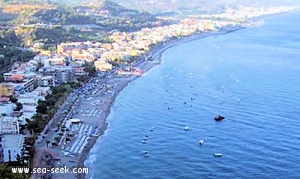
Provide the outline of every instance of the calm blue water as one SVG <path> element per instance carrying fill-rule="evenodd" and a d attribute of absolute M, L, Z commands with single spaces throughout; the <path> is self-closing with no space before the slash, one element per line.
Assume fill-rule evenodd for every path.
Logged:
<path fill-rule="evenodd" d="M 163 55 L 163 64 L 156 67 L 143 77 L 136 80 L 123 90 L 117 100 L 108 121 L 109 127 L 105 135 L 100 138 L 92 150 L 89 159 L 85 162 L 90 169 L 89 178 L 100 179 L 127 179 L 135 178 L 139 179 L 218 178 L 300 178 L 300 53 L 300 13 L 293 13 L 274 16 L 266 19 L 265 24 L 259 27 L 253 27 L 228 34 L 210 37 L 185 44 L 167 50 Z M 227 118 L 221 122 L 216 122 L 212 119 L 218 114 L 222 114 Z M 141 141 L 145 134 L 149 135 L 148 143 L 142 145 Z M 142 150 L 149 150 L 149 158 L 144 158 Z M 224 155 L 218 159 L 212 155 L 218 151 Z M 197 145 L 200 139 L 206 140 L 203 146 Z M 185 125 L 190 127 L 189 131 L 182 130 Z M 151 126 L 156 127 L 153 132 L 148 131 Z"/>

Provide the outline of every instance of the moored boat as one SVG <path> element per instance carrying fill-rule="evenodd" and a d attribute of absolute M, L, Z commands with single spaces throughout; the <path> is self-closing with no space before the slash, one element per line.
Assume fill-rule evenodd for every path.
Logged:
<path fill-rule="evenodd" d="M 186 125 L 183 129 L 186 131 L 190 130 L 189 129 L 188 125 L 187 127 Z"/>
<path fill-rule="evenodd" d="M 149 130 L 151 131 L 155 131 L 153 130 L 155 129 L 153 125 Z"/>
<path fill-rule="evenodd" d="M 141 153 L 146 154 L 148 154 L 148 152 L 149 151 L 145 150 Z"/>
<path fill-rule="evenodd" d="M 215 152 L 214 157 L 222 157 L 222 154 L 220 153 L 216 153 Z"/>
<path fill-rule="evenodd" d="M 225 119 L 225 117 L 220 115 L 216 115 L 218 116 L 214 117 L 214 120 L 217 121 L 223 121 L 221 120 Z"/>

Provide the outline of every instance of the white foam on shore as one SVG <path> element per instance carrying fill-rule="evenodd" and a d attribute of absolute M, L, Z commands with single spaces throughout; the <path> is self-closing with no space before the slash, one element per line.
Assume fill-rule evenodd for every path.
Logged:
<path fill-rule="evenodd" d="M 87 179 L 92 179 L 94 176 L 95 167 L 94 169 L 94 163 L 97 159 L 97 157 L 99 154 L 101 143 L 105 140 L 103 140 L 109 133 L 111 125 L 113 122 L 115 110 L 117 110 L 120 98 L 125 93 L 121 93 L 124 89 L 120 91 L 120 92 L 116 97 L 115 101 L 113 103 L 110 108 L 110 112 L 106 119 L 107 125 L 108 123 L 106 130 L 102 133 L 104 134 L 100 135 L 93 147 L 90 149 L 89 154 L 85 161 L 84 162 L 84 166 L 88 167 L 89 168 L 89 172 L 86 176 Z M 128 88 L 131 84 L 132 86 L 132 82 L 131 82 L 124 88 Z"/>
<path fill-rule="evenodd" d="M 95 167 L 94 169 L 94 164 L 97 159 L 97 157 L 99 154 L 100 147 L 99 147 L 103 141 L 103 138 L 108 135 L 108 125 L 107 128 L 104 132 L 97 140 L 94 146 L 90 149 L 89 154 L 85 161 L 84 162 L 84 166 L 88 168 L 89 169 L 89 173 L 88 174 L 87 173 L 85 178 L 90 179 L 92 179 L 94 175 Z"/>
<path fill-rule="evenodd" d="M 142 74 L 142 78 L 143 77 L 147 75 L 149 74 L 147 73 L 149 73 L 153 70 L 154 70 L 156 66 L 153 66 L 153 67 L 149 69 L 149 70 Z"/>
<path fill-rule="evenodd" d="M 87 179 L 92 179 L 94 175 L 94 163 L 97 159 L 97 157 L 99 153 L 100 147 L 99 147 L 103 141 L 104 138 L 108 135 L 110 126 L 109 123 L 113 118 L 114 114 L 114 110 L 112 105 L 111 108 L 111 110 L 107 118 L 106 119 L 106 123 L 107 121 L 108 125 L 106 129 L 101 136 L 100 135 L 93 147 L 90 149 L 89 154 L 85 161 L 84 162 L 84 166 L 85 166 L 89 169 L 89 173 L 86 176 Z"/>

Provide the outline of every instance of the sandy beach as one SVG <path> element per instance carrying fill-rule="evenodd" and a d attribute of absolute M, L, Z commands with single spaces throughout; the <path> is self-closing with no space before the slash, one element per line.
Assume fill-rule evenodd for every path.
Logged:
<path fill-rule="evenodd" d="M 131 74 L 127 75 L 119 75 L 113 74 L 103 79 L 99 77 L 94 77 L 94 84 L 91 88 L 89 94 L 82 95 L 79 91 L 78 97 L 74 103 L 74 108 L 72 114 L 72 118 L 80 119 L 82 123 L 72 126 L 71 130 L 75 134 L 71 141 L 67 143 L 63 143 L 56 147 L 47 148 L 43 147 L 37 148 L 37 153 L 34 159 L 34 166 L 44 167 L 42 158 L 50 153 L 53 158 L 59 158 L 59 161 L 56 160 L 53 167 L 61 167 L 65 166 L 70 168 L 79 167 L 85 167 L 84 162 L 88 157 L 90 150 L 96 142 L 99 136 L 103 134 L 108 125 L 106 119 L 117 96 L 129 83 L 139 77 L 140 75 Z M 144 56 L 137 59 L 133 65 L 133 69 L 138 69 L 145 73 L 155 66 L 161 63 L 161 57 L 163 52 L 169 48 L 184 43 L 214 35 L 224 34 L 244 28 L 237 25 L 236 27 L 226 28 L 213 32 L 207 32 L 197 33 L 193 35 L 172 40 L 153 46 L 150 51 L 148 57 L 151 57 L 151 61 L 147 60 Z M 51 178 L 85 178 L 85 174 L 53 174 Z M 32 178 L 38 178 L 43 175 L 32 175 Z"/>

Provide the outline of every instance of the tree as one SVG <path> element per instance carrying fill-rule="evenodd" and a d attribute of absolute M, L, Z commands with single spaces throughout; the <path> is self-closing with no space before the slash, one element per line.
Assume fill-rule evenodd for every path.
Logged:
<path fill-rule="evenodd" d="M 51 117 L 55 115 L 56 111 L 53 107 L 52 109 L 48 110 L 47 111 L 47 116 Z"/>
<path fill-rule="evenodd" d="M 28 121 L 27 128 L 31 133 L 32 134 L 33 134 L 33 130 L 34 131 L 38 129 L 39 129 L 39 125 L 37 121 L 30 121 L 29 123 Z"/>
<path fill-rule="evenodd" d="M 14 111 L 20 111 L 23 107 L 22 103 L 17 102 L 16 105 L 16 109 L 15 107 Z"/>
<path fill-rule="evenodd" d="M 61 121 L 60 123 L 59 121 L 57 124 L 57 129 L 61 129 L 62 125 Z"/>
<path fill-rule="evenodd" d="M 47 109 L 47 105 L 45 101 L 39 101 L 38 104 L 37 108 L 36 106 L 36 111 L 39 113 L 45 114 Z"/>
<path fill-rule="evenodd" d="M 20 155 L 18 153 L 16 156 L 16 159 L 19 165 L 23 164 L 22 163 L 22 160 Z"/>
<path fill-rule="evenodd" d="M 0 74 L 0 83 L 4 81 L 4 79 L 3 74 Z"/>
<path fill-rule="evenodd" d="M 36 142 L 35 137 L 26 137 L 25 140 L 24 144 L 25 143 L 27 145 L 34 146 L 35 144 L 35 140 Z"/>
<path fill-rule="evenodd" d="M 96 75 L 97 71 L 96 72 L 96 68 L 93 64 L 86 62 L 85 64 L 85 68 L 87 72 L 88 72 L 90 76 L 92 76 Z"/>
<path fill-rule="evenodd" d="M 26 176 L 28 177 L 24 176 L 23 175 L 25 174 L 12 173 L 12 172 L 11 168 L 5 165 L 6 166 L 1 166 L 0 169 L 0 178 L 7 179 L 5 178 L 9 179 L 7 178 L 12 179 L 26 179 L 30 177 Z"/>
<path fill-rule="evenodd" d="M 26 123 L 32 122 L 31 121 L 31 120 L 27 118 L 25 118 Z"/>
<path fill-rule="evenodd" d="M 47 148 L 50 142 L 50 140 L 46 140 L 46 142 Z"/>
<path fill-rule="evenodd" d="M 49 45 L 48 50 L 52 52 L 56 51 L 56 47 L 52 46 L 50 46 Z"/>
<path fill-rule="evenodd" d="M 9 98 L 12 103 L 17 103 L 18 99 L 11 95 L 10 94 Z"/>
<path fill-rule="evenodd" d="M 61 26 L 62 28 L 64 24 L 65 26 L 67 19 L 67 18 L 66 14 L 62 14 L 61 19 Z"/>
<path fill-rule="evenodd" d="M 67 33 L 71 33 L 75 31 L 75 28 L 71 26 L 67 28 Z"/>

